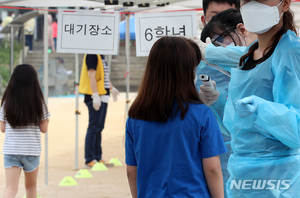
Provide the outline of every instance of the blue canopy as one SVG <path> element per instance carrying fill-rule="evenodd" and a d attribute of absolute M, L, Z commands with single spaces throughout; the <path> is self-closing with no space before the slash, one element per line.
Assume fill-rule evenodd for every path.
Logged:
<path fill-rule="evenodd" d="M 135 18 L 136 17 L 132 16 L 130 18 L 130 40 L 135 40 Z M 119 28 L 120 34 L 120 38 L 121 40 L 125 40 L 126 28 L 126 20 L 122 20 L 124 21 L 120 22 Z"/>

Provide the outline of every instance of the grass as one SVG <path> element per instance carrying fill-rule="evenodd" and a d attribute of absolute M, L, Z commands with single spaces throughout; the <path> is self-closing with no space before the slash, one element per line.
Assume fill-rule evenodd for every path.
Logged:
<path fill-rule="evenodd" d="M 4 41 L 0 42 L 0 74 L 2 77 L 2 82 L 1 86 L 4 87 L 6 87 L 10 77 L 10 50 L 11 50 L 9 41 Z M 20 56 L 21 44 L 19 41 L 15 40 L 14 43 L 14 67 L 18 64 L 19 56 Z"/>

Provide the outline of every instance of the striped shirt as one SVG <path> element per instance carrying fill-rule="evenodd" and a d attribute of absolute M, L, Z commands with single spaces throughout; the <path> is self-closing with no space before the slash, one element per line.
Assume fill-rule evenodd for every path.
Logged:
<path fill-rule="evenodd" d="M 2 154 L 15 155 L 22 155 L 39 156 L 41 152 L 41 132 L 39 126 L 27 126 L 23 128 L 17 129 L 13 129 L 7 121 L 6 121 L 4 111 L 4 106 L 3 104 L 0 110 L 0 121 L 6 122 L 5 132 L 5 137 L 4 141 Z M 43 115 L 42 120 L 49 119 L 50 115 L 45 105 L 43 105 Z"/>
<path fill-rule="evenodd" d="M 100 57 L 102 58 L 102 62 L 104 69 L 104 82 L 105 88 L 109 89 L 110 88 L 109 77 L 109 70 L 108 65 L 103 55 Z"/>
<path fill-rule="evenodd" d="M 108 65 L 103 55 L 101 55 L 103 67 L 104 67 L 104 86 L 107 91 L 107 94 L 105 95 L 101 95 L 101 101 L 105 103 L 108 103 L 109 101 L 109 97 L 110 91 L 109 93 L 110 88 L 109 77 L 109 70 Z"/>

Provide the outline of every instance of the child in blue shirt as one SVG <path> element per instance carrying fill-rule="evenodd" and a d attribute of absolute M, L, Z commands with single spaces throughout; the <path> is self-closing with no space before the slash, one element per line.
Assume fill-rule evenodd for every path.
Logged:
<path fill-rule="evenodd" d="M 183 37 L 161 37 L 153 46 L 150 52 L 143 80 L 138 94 L 129 111 L 129 117 L 126 124 L 126 159 L 128 180 L 131 191 L 133 197 L 180 197 L 199 197 L 203 198 L 210 197 L 224 197 L 223 181 L 219 155 L 227 151 L 215 117 L 210 108 L 203 104 L 199 97 L 194 84 L 195 70 L 201 59 L 201 53 L 196 43 Z"/>

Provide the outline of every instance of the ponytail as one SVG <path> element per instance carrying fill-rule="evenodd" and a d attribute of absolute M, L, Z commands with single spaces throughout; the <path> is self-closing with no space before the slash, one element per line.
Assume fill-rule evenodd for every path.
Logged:
<path fill-rule="evenodd" d="M 283 23 L 284 25 L 282 26 L 285 26 L 286 31 L 289 30 L 293 31 L 293 33 L 294 31 L 297 36 L 298 34 L 294 19 L 294 14 L 292 10 L 290 8 L 288 11 L 284 13 L 283 18 Z"/>
<path fill-rule="evenodd" d="M 281 29 L 273 36 L 273 41 L 271 45 L 264 50 L 263 57 L 268 51 L 268 50 L 277 45 L 280 40 L 281 36 L 289 30 L 293 31 L 297 35 L 296 25 L 295 24 L 294 19 L 294 15 L 291 9 L 288 10 L 288 11 L 283 14 L 283 25 Z M 250 55 L 254 53 L 254 52 L 258 47 L 258 42 L 256 42 L 250 47 L 248 53 L 247 53 L 240 58 L 239 67 L 240 65 L 240 67 L 244 65 L 246 60 Z M 264 61 L 265 60 L 264 56 L 258 64 Z"/>

